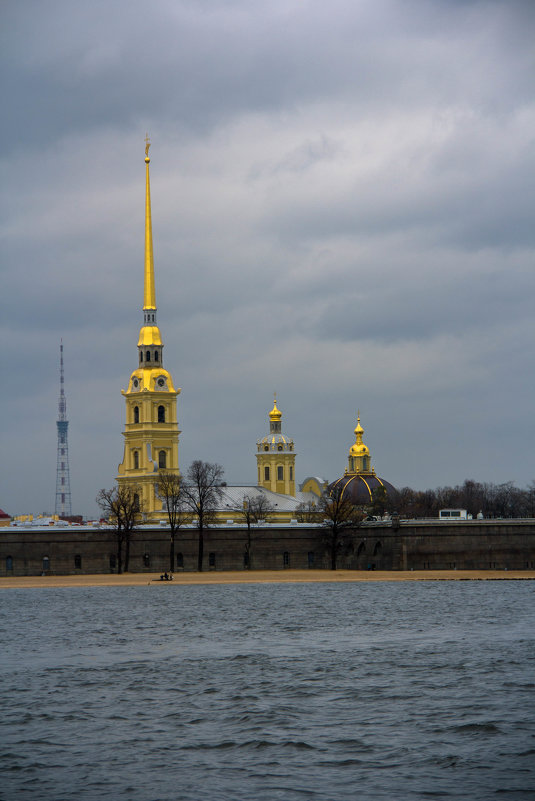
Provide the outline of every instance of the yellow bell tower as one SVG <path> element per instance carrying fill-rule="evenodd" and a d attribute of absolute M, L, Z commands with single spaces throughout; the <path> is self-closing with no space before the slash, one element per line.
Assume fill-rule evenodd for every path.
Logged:
<path fill-rule="evenodd" d="M 155 294 L 149 169 L 150 159 L 148 155 L 150 144 L 147 136 L 145 151 L 146 177 L 144 294 L 143 321 L 138 340 L 138 368 L 132 373 L 127 390 L 122 390 L 126 403 L 126 423 L 123 435 L 125 440 L 123 462 L 119 465 L 117 482 L 135 487 L 140 496 L 141 511 L 148 520 L 161 517 L 162 504 L 157 492 L 158 470 L 179 474 L 178 453 L 179 432 L 177 421 L 177 397 L 181 390 L 174 387 L 171 375 L 163 366 L 163 344 L 157 322 L 157 312 Z"/>
<path fill-rule="evenodd" d="M 258 486 L 285 495 L 295 496 L 295 457 L 294 444 L 292 439 L 282 434 L 281 425 L 282 412 L 277 408 L 276 396 L 273 408 L 269 414 L 269 434 L 258 441 L 257 448 Z"/>

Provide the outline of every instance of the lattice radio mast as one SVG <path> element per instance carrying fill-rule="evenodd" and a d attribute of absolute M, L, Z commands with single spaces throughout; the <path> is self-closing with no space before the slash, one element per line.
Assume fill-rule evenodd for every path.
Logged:
<path fill-rule="evenodd" d="M 72 515 L 68 450 L 68 424 L 66 412 L 66 400 L 64 390 L 63 344 L 61 339 L 60 344 L 60 392 L 58 404 L 57 437 L 57 463 L 56 486 L 55 514 L 61 517 L 68 517 Z"/>

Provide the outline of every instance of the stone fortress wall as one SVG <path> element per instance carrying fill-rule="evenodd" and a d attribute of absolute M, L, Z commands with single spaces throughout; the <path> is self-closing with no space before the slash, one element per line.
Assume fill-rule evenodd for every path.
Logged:
<path fill-rule="evenodd" d="M 535 569 L 535 520 L 475 520 L 452 523 L 432 521 L 403 521 L 399 523 L 365 523 L 352 533 L 350 546 L 339 558 L 337 567 L 355 570 L 443 570 Z M 0 531 L 0 576 L 15 576 L 97 574 L 117 572 L 114 562 L 117 547 L 113 528 L 73 527 L 32 530 L 9 527 Z M 272 525 L 252 528 L 251 569 L 329 569 L 330 563 L 324 528 L 305 524 Z M 248 528 L 242 525 L 216 526 L 205 531 L 204 570 L 243 570 Z M 169 570 L 170 528 L 163 526 L 146 526 L 135 531 L 131 539 L 129 573 L 151 573 Z M 180 530 L 175 543 L 175 571 L 195 571 L 197 567 L 197 529 L 189 527 Z"/>

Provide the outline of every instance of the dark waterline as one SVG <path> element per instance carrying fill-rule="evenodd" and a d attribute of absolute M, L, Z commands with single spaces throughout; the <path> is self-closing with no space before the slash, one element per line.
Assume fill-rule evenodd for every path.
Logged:
<path fill-rule="evenodd" d="M 2 692 L 0 799 L 62 801 L 124 798 L 133 801 L 234 801 L 388 799 L 531 799 L 535 797 L 535 624 L 533 583 L 503 581 L 215 586 L 77 588 L 3 591 L 0 597 Z"/>

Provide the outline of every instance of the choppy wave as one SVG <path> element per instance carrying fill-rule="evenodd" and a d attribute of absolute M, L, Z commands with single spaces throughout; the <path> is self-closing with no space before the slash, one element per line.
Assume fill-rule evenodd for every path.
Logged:
<path fill-rule="evenodd" d="M 339 584 L 172 587 L 157 593 L 150 588 L 67 588 L 63 590 L 3 590 L 1 615 L 3 704 L 0 725 L 1 801 L 95 801 L 122 798 L 132 801 L 265 801 L 441 798 L 486 801 L 498 796 L 523 801 L 535 797 L 533 686 L 535 667 L 533 592 L 531 582 Z"/>

